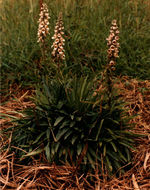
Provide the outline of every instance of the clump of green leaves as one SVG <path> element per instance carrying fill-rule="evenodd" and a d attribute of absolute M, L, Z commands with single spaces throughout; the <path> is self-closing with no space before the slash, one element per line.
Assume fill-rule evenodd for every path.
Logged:
<path fill-rule="evenodd" d="M 104 163 L 106 170 L 112 173 L 119 169 L 122 166 L 126 164 L 130 161 L 131 154 L 130 149 L 134 149 L 134 138 L 136 135 L 128 131 L 128 129 L 132 130 L 127 124 L 126 115 L 122 109 L 123 105 L 114 94 L 112 98 L 111 109 L 108 105 L 108 97 L 106 92 L 93 95 L 93 90 L 94 86 L 93 80 L 86 78 L 74 78 L 64 82 L 54 79 L 47 83 L 45 82 L 42 84 L 44 85 L 42 89 L 37 90 L 36 101 L 36 108 L 31 108 L 24 113 L 26 116 L 17 121 L 17 126 L 13 127 L 12 144 L 19 148 L 22 148 L 26 153 L 19 150 L 17 152 L 20 157 L 25 157 L 38 154 L 44 150 L 47 159 L 50 163 L 54 162 L 58 164 L 65 162 L 72 164 L 84 171 L 94 170 L 97 166 L 101 172 L 102 163 Z"/>

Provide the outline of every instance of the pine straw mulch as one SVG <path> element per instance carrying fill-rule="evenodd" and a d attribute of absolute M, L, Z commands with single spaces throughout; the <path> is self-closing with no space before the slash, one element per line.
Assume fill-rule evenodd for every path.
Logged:
<path fill-rule="evenodd" d="M 133 151 L 133 162 L 132 160 L 133 167 L 123 175 L 117 178 L 112 176 L 112 179 L 108 179 L 106 175 L 100 176 L 97 171 L 94 176 L 95 181 L 92 185 L 88 182 L 89 176 L 93 175 L 89 174 L 87 176 L 76 173 L 74 173 L 74 167 L 66 165 L 62 166 L 50 165 L 48 163 L 42 164 L 40 160 L 35 160 L 27 166 L 25 165 L 19 165 L 15 163 L 15 153 L 9 153 L 9 149 L 3 153 L 1 150 L 0 159 L 0 189 L 5 190 L 13 189 L 22 190 L 26 190 L 30 189 L 35 190 L 41 189 L 42 190 L 54 189 L 65 190 L 84 190 L 88 189 L 103 190 L 126 190 L 131 189 L 142 190 L 146 190 L 150 189 L 150 81 L 138 81 L 135 79 L 131 79 L 124 77 L 117 82 L 116 86 L 120 91 L 121 96 L 128 102 L 129 115 L 138 114 L 131 122 L 135 123 L 135 132 L 137 133 L 146 134 L 146 136 L 141 138 L 137 140 L 137 151 Z M 14 117 L 21 117 L 23 116 L 17 112 L 29 107 L 34 106 L 34 104 L 29 100 L 29 96 L 34 92 L 30 90 L 20 91 L 17 94 L 10 96 L 9 101 L 3 103 L 0 107 L 1 112 L 4 114 L 12 115 Z M 4 119 L 0 119 L 1 129 L 9 127 L 13 125 L 8 116 L 6 115 Z M 11 135 L 9 139 L 5 139 L 0 133 L 0 149 L 7 143 L 11 142 Z"/>

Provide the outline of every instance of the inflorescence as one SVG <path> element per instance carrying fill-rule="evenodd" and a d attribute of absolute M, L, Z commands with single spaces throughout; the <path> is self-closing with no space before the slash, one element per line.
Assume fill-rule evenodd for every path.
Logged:
<path fill-rule="evenodd" d="M 115 70 L 116 61 L 116 57 L 117 58 L 119 57 L 118 52 L 119 54 L 119 48 L 120 46 L 118 42 L 119 38 L 119 32 L 117 24 L 117 22 L 118 21 L 114 20 L 112 21 L 112 25 L 110 29 L 110 34 L 108 38 L 106 40 L 108 41 L 107 44 L 109 48 L 107 52 L 108 54 L 108 61 L 109 67 L 112 69 L 110 70 Z"/>
<path fill-rule="evenodd" d="M 43 3 L 41 7 L 41 10 L 39 15 L 40 17 L 38 22 L 39 24 L 38 31 L 38 35 L 37 33 L 38 37 L 38 41 L 37 42 L 45 43 L 44 42 L 47 35 L 48 33 L 49 35 L 49 19 L 50 19 L 47 5 L 45 4 L 47 3 Z"/>
<path fill-rule="evenodd" d="M 54 41 L 52 46 L 51 47 L 53 48 L 52 55 L 54 59 L 55 60 L 60 61 L 65 60 L 65 55 L 64 51 L 65 53 L 64 47 L 65 43 L 65 39 L 63 38 L 64 32 L 63 33 L 64 28 L 62 18 L 62 13 L 60 13 L 57 21 L 56 24 L 53 37 L 52 38 Z"/>

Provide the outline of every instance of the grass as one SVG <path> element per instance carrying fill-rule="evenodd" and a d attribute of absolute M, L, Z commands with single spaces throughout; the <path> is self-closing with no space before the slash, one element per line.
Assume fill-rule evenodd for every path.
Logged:
<path fill-rule="evenodd" d="M 149 65 L 150 63 L 150 47 L 149 49 L 150 38 L 149 34 L 150 28 L 150 19 L 145 1 L 138 0 L 134 1 L 112 0 L 105 1 L 105 0 L 100 1 L 96 0 L 76 1 L 73 2 L 69 0 L 46 0 L 50 11 L 51 18 L 50 21 L 50 31 L 48 53 L 48 61 L 44 64 L 49 73 L 52 67 L 50 56 L 53 30 L 60 9 L 63 13 L 63 17 L 65 29 L 66 43 L 66 58 L 67 70 L 68 70 L 75 74 L 84 75 L 96 73 L 102 70 L 106 63 L 106 50 L 107 52 L 106 38 L 109 33 L 109 27 L 111 22 L 114 18 L 118 20 L 120 31 L 120 45 L 121 43 L 120 57 L 117 64 L 116 75 L 127 75 L 141 79 L 149 79 L 150 73 Z M 1 2 L 1 51 L 2 55 L 1 64 L 2 87 L 6 89 L 11 84 L 18 83 L 24 86 L 28 86 L 33 85 L 40 80 L 39 73 L 39 68 L 41 53 L 39 45 L 37 42 L 37 31 L 38 25 L 37 21 L 39 17 L 39 5 L 38 1 L 28 0 L 21 1 L 9 0 Z"/>

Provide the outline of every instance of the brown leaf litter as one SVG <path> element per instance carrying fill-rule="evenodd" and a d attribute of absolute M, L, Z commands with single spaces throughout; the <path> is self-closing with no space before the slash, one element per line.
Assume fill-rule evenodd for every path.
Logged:
<path fill-rule="evenodd" d="M 117 178 L 112 176 L 112 179 L 108 179 L 107 175 L 104 174 L 103 177 L 96 171 L 94 177 L 95 180 L 93 184 L 90 184 L 88 180 L 92 174 L 88 174 L 87 176 L 76 173 L 74 173 L 74 167 L 67 165 L 61 166 L 57 166 L 54 164 L 50 165 L 45 162 L 43 165 L 40 160 L 35 160 L 27 166 L 23 165 L 19 165 L 15 163 L 15 153 L 9 154 L 9 147 L 7 151 L 1 151 L 0 156 L 0 189 L 4 190 L 8 190 L 12 189 L 17 190 L 30 190 L 28 189 L 37 190 L 47 190 L 51 189 L 66 190 L 133 190 L 150 190 L 150 81 L 139 81 L 135 79 L 130 79 L 127 77 L 123 77 L 116 82 L 116 86 L 120 91 L 121 95 L 127 103 L 128 111 L 129 115 L 138 114 L 130 121 L 135 124 L 135 132 L 138 133 L 145 134 L 145 137 L 139 138 L 136 145 L 137 151 L 133 151 L 133 157 L 132 161 L 133 167 L 123 175 Z M 0 120 L 0 129 L 8 128 L 13 125 L 11 121 L 9 116 L 16 117 L 22 117 L 22 115 L 17 112 L 35 105 L 32 102 L 29 98 L 34 92 L 31 90 L 25 90 L 21 91 L 14 95 L 13 91 L 8 101 L 3 102 L 0 107 L 0 111 L 5 117 Z M 0 132 L 0 149 L 7 143 L 9 144 L 11 140 L 11 134 L 9 139 L 5 139 L 3 135 Z"/>

